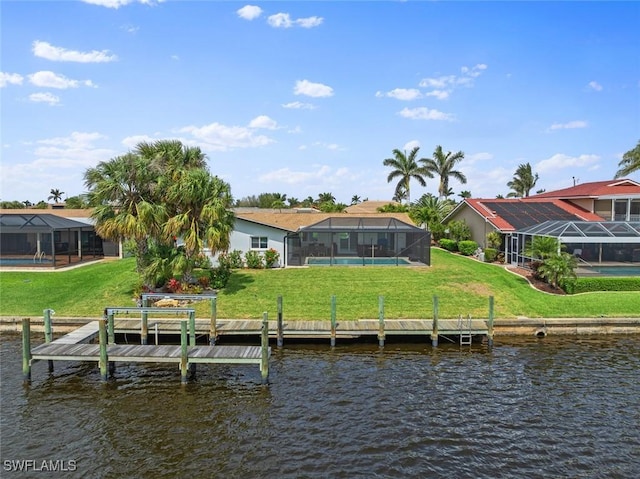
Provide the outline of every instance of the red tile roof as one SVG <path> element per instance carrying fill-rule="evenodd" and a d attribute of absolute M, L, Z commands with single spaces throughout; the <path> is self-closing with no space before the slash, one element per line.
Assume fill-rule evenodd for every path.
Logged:
<path fill-rule="evenodd" d="M 587 221 L 602 221 L 603 218 L 567 202 L 557 199 L 541 199 L 530 197 L 526 199 L 519 198 L 509 199 L 466 199 L 465 202 L 467 204 L 496 228 L 502 231 L 516 231 L 516 228 L 505 219 L 501 217 L 488 207 L 485 203 L 492 203 L 515 204 L 526 202 L 527 203 L 542 203 L 551 204 L 575 216 L 576 220 Z M 542 218 L 540 222 L 545 221 Z"/>
<path fill-rule="evenodd" d="M 575 186 L 563 189 L 547 192 L 529 197 L 528 199 L 551 198 L 568 199 L 602 197 L 606 197 L 614 195 L 626 196 L 631 195 L 640 194 L 640 184 L 630 179 L 620 179 L 616 180 L 609 180 L 579 184 Z"/>

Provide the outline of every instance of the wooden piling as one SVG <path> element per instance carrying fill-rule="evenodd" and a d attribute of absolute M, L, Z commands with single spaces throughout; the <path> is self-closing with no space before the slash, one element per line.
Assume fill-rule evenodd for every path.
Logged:
<path fill-rule="evenodd" d="M 431 337 L 432 347 L 438 347 L 438 297 L 434 295 L 433 300 L 433 325 Z"/>
<path fill-rule="evenodd" d="M 277 297 L 277 347 L 282 349 L 283 345 L 284 336 L 283 333 L 283 299 L 281 295 Z"/>
<path fill-rule="evenodd" d="M 108 377 L 108 366 L 107 343 L 107 326 L 104 320 L 99 321 L 99 341 L 100 351 L 99 364 L 100 374 L 103 381 L 107 381 Z"/>
<path fill-rule="evenodd" d="M 114 318 L 114 313 L 113 311 L 109 311 L 107 315 L 107 318 L 108 344 L 115 344 L 115 339 Z"/>
<path fill-rule="evenodd" d="M 30 336 L 30 318 L 22 318 L 22 353 L 23 359 L 22 363 L 23 375 L 23 381 L 25 384 L 30 383 L 31 379 L 31 359 Z"/>
<path fill-rule="evenodd" d="M 50 343 L 53 337 L 52 320 L 51 316 L 54 310 L 48 309 L 43 310 L 44 319 L 44 323 L 45 343 Z M 53 373 L 54 367 L 53 360 L 48 360 L 48 371 Z"/>
<path fill-rule="evenodd" d="M 336 343 L 336 326 L 337 328 L 336 319 L 336 296 L 332 294 L 331 301 L 331 324 L 330 343 L 331 347 L 335 347 Z"/>
<path fill-rule="evenodd" d="M 379 295 L 379 329 L 378 338 L 380 347 L 384 347 L 385 337 L 384 313 L 384 297 Z"/>
<path fill-rule="evenodd" d="M 215 345 L 217 334 L 217 297 L 213 297 L 211 300 L 211 305 L 210 328 L 210 333 L 209 337 L 211 346 Z"/>
<path fill-rule="evenodd" d="M 188 379 L 188 356 L 187 333 L 187 321 L 182 319 L 181 324 L 181 359 L 180 363 L 181 377 L 181 384 L 186 384 Z"/>
<path fill-rule="evenodd" d="M 196 346 L 196 342 L 195 319 L 195 311 L 191 311 L 188 313 L 189 323 L 189 346 L 193 347 Z M 192 379 L 195 378 L 196 372 L 196 363 L 189 363 L 189 374 Z"/>
<path fill-rule="evenodd" d="M 141 345 L 148 345 L 148 313 L 143 310 L 141 314 Z M 148 305 L 148 298 L 143 296 L 142 303 L 142 307 L 147 309 Z"/>
<path fill-rule="evenodd" d="M 268 313 L 264 311 L 263 316 L 261 335 L 261 362 L 260 366 L 262 382 L 264 384 L 268 384 L 269 368 L 269 340 L 268 317 Z"/>
<path fill-rule="evenodd" d="M 494 337 L 494 297 L 490 295 L 489 300 L 489 313 L 487 325 L 488 327 L 488 331 L 487 335 L 488 341 L 488 347 L 491 348 L 493 347 Z"/>

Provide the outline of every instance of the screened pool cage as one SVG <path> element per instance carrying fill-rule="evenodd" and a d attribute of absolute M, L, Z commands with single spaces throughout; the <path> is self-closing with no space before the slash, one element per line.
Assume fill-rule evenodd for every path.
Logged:
<path fill-rule="evenodd" d="M 300 228 L 298 232 L 285 236 L 285 253 L 287 266 L 342 265 L 430 265 L 430 233 L 394 218 L 386 217 L 378 218 L 332 217 L 312 225 Z"/>
<path fill-rule="evenodd" d="M 563 221 L 547 221 L 512 234 L 507 244 L 507 259 L 509 263 L 526 266 L 535 259 L 527 255 L 528 246 L 536 236 L 543 236 L 556 238 L 562 246 L 560 250 L 575 255 L 582 265 L 591 265 L 595 263 L 640 263 L 640 222 L 608 221 L 597 222 Z"/>
<path fill-rule="evenodd" d="M 96 234 L 92 225 L 64 218 L 50 214 L 0 214 L 0 266 L 37 267 L 58 267 L 97 258 L 103 256 L 103 242 Z"/>

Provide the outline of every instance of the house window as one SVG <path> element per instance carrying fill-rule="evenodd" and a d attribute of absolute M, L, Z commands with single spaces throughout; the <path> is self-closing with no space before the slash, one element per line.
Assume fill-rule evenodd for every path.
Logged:
<path fill-rule="evenodd" d="M 266 237 L 251 237 L 251 248 L 254 249 L 267 249 L 268 247 L 268 238 Z"/>

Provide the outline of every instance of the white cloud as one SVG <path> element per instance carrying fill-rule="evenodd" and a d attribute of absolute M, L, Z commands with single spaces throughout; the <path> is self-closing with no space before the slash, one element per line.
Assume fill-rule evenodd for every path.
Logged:
<path fill-rule="evenodd" d="M 137 33 L 138 30 L 139 32 L 139 28 L 138 26 L 130 25 L 124 25 L 120 27 L 120 29 L 128 33 L 133 34 Z"/>
<path fill-rule="evenodd" d="M 571 129 L 584 128 L 588 127 L 588 122 L 580 120 L 575 121 L 571 121 L 566 123 L 555 123 L 550 126 L 550 130 L 567 129 Z"/>
<path fill-rule="evenodd" d="M 56 105 L 60 103 L 60 98 L 48 92 L 43 92 L 39 93 L 34 93 L 29 95 L 29 100 L 33 102 L 38 102 L 47 103 L 50 105 Z"/>
<path fill-rule="evenodd" d="M 404 151 L 409 152 L 413 150 L 413 148 L 417 147 L 421 147 L 421 145 L 419 141 L 417 140 L 413 140 L 406 143 L 403 148 Z"/>
<path fill-rule="evenodd" d="M 239 17 L 248 20 L 252 20 L 259 17 L 263 11 L 260 7 L 251 5 L 247 5 L 235 11 Z"/>
<path fill-rule="evenodd" d="M 82 84 L 89 87 L 96 86 L 89 80 L 81 81 L 69 79 L 62 75 L 58 75 L 50 71 L 40 71 L 33 74 L 28 75 L 29 81 L 34 85 L 45 88 L 54 88 L 59 89 L 76 88 Z"/>
<path fill-rule="evenodd" d="M 315 16 L 297 19 L 293 20 L 289 13 L 277 13 L 268 17 L 267 21 L 269 25 L 275 28 L 290 28 L 296 25 L 303 28 L 312 28 L 321 25 L 323 22 L 323 18 Z"/>
<path fill-rule="evenodd" d="M 276 141 L 264 135 L 256 135 L 253 129 L 235 126 L 227 126 L 215 122 L 201 127 L 191 126 L 181 128 L 177 131 L 184 133 L 188 133 L 201 143 L 203 149 L 210 149 L 220 151 L 225 151 L 235 148 L 253 148 L 265 146 Z"/>
<path fill-rule="evenodd" d="M 23 81 L 23 77 L 21 75 L 14 73 L 10 73 L 0 72 L 0 89 L 10 84 L 17 85 L 21 85 Z"/>
<path fill-rule="evenodd" d="M 144 142 L 148 143 L 152 143 L 159 140 L 157 138 L 153 138 L 147 135 L 135 135 L 124 138 L 121 143 L 129 149 L 133 149 L 140 143 Z"/>
<path fill-rule="evenodd" d="M 102 139 L 106 139 L 108 137 L 96 132 L 89 133 L 77 132 L 73 132 L 67 137 L 56 137 L 39 141 L 36 143 L 41 144 L 66 147 L 72 149 L 85 149 L 92 148 L 95 141 Z"/>
<path fill-rule="evenodd" d="M 313 16 L 311 17 L 296 19 L 295 22 L 296 24 L 303 28 L 312 28 L 321 25 L 323 21 L 322 17 Z"/>
<path fill-rule="evenodd" d="M 101 6 L 108 8 L 118 9 L 122 6 L 125 6 L 132 3 L 139 3 L 147 5 L 154 5 L 157 3 L 161 3 L 165 0 L 81 0 L 82 2 L 94 5 Z"/>
<path fill-rule="evenodd" d="M 435 109 L 431 109 L 424 107 L 412 108 L 414 109 L 405 108 L 398 113 L 399 115 L 409 119 L 420 120 L 441 120 L 452 121 L 454 118 L 454 116 L 450 114 L 444 113 Z"/>
<path fill-rule="evenodd" d="M 282 104 L 283 109 L 284 108 L 291 109 L 315 109 L 316 107 L 312 104 L 308 103 L 304 103 L 297 101 L 293 102 L 291 102 L 286 104 Z"/>
<path fill-rule="evenodd" d="M 290 17 L 289 13 L 280 13 L 269 16 L 267 21 L 269 25 L 275 28 L 290 28 L 293 24 Z"/>
<path fill-rule="evenodd" d="M 433 96 L 438 99 L 442 100 L 448 98 L 453 91 L 459 87 L 473 87 L 476 78 L 480 76 L 488 67 L 486 64 L 477 64 L 472 67 L 463 66 L 460 70 L 462 75 L 450 75 L 435 77 L 430 77 L 422 79 L 419 83 L 419 87 L 433 89 L 425 94 L 427 96 Z"/>
<path fill-rule="evenodd" d="M 534 170 L 540 173 L 549 172 L 572 167 L 576 168 L 587 168 L 596 166 L 600 158 L 598 155 L 589 155 L 571 156 L 558 153 L 547 159 L 541 161 L 536 164 Z"/>
<path fill-rule="evenodd" d="M 588 89 L 595 91 L 602 91 L 603 89 L 602 85 L 595 81 L 592 81 L 587 84 Z"/>
<path fill-rule="evenodd" d="M 326 85 L 319 83 L 313 83 L 306 80 L 300 80 L 296 82 L 294 90 L 294 95 L 304 95 L 312 97 L 328 97 L 333 96 L 333 89 Z"/>
<path fill-rule="evenodd" d="M 263 183 L 280 183 L 289 185 L 302 184 L 313 182 L 319 182 L 323 184 L 334 182 L 339 178 L 343 178 L 349 169 L 343 168 L 335 170 L 326 165 L 314 165 L 312 170 L 308 171 L 294 171 L 287 167 L 283 168 L 264 174 L 259 177 L 259 181 Z"/>
<path fill-rule="evenodd" d="M 417 89 L 413 89 L 397 88 L 385 93 L 381 92 L 377 92 L 376 95 L 378 97 L 384 97 L 384 96 L 397 99 L 399 100 L 408 101 L 414 100 L 422 97 L 421 92 Z"/>
<path fill-rule="evenodd" d="M 54 46 L 47 42 L 37 41 L 33 41 L 33 52 L 35 56 L 54 61 L 62 61 L 86 63 L 96 63 L 111 62 L 117 60 L 117 56 L 109 53 L 108 50 L 84 52 L 76 51 Z"/>
<path fill-rule="evenodd" d="M 263 129 L 267 129 L 274 130 L 278 128 L 277 122 L 269 117 L 265 115 L 260 115 L 252 120 L 249 125 L 250 128 Z"/>
<path fill-rule="evenodd" d="M 482 161 L 488 161 L 493 159 L 494 157 L 493 155 L 487 152 L 481 152 L 469 155 L 465 155 L 464 162 L 464 163 L 469 165 Z"/>

